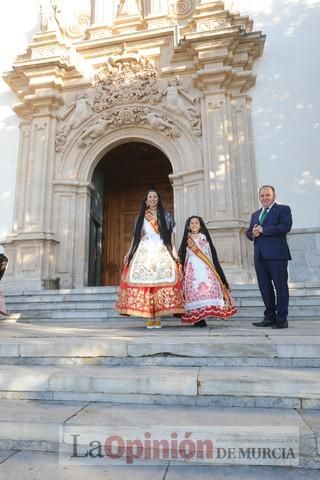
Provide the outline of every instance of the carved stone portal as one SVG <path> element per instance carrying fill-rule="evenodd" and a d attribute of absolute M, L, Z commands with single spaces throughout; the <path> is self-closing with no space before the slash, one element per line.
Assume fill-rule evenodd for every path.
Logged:
<path fill-rule="evenodd" d="M 224 10 L 223 2 L 185 0 L 169 1 L 163 10 L 159 1 L 142 3 L 147 8 L 154 8 L 153 14 L 146 10 L 143 20 L 137 1 L 128 2 L 140 15 L 115 17 L 119 1 L 113 0 L 111 10 L 114 21 L 90 26 L 78 42 L 72 40 L 66 12 L 69 2 L 51 1 L 42 12 L 40 33 L 36 35 L 26 52 L 18 57 L 12 70 L 5 79 L 20 100 L 14 111 L 22 118 L 13 229 L 4 244 L 10 260 L 5 282 L 13 289 L 41 289 L 47 280 L 60 279 L 61 288 L 81 287 L 87 284 L 89 240 L 89 222 L 93 172 L 101 159 L 121 143 L 138 142 L 150 144 L 161 151 L 169 160 L 172 166 L 170 177 L 173 189 L 178 243 L 181 238 L 184 220 L 194 212 L 204 217 L 231 283 L 250 279 L 252 257 L 245 235 L 248 219 L 256 204 L 256 189 L 250 90 L 254 84 L 253 63 L 263 52 L 264 37 L 261 33 L 252 31 L 252 21 L 247 17 Z M 101 0 L 92 17 L 97 20 L 100 7 L 110 4 Z"/>

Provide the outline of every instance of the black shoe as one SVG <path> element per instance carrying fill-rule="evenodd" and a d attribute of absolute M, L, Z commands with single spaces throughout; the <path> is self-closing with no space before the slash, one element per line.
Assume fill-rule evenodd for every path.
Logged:
<path fill-rule="evenodd" d="M 258 327 L 269 327 L 274 325 L 275 323 L 275 321 L 264 319 L 263 321 L 259 322 L 253 322 L 252 325 Z"/>
<path fill-rule="evenodd" d="M 273 323 L 275 324 L 271 327 L 274 329 L 279 329 L 288 328 L 288 322 L 286 321 L 281 321 L 283 322 L 279 322 Z"/>
<path fill-rule="evenodd" d="M 205 320 L 203 319 L 195 323 L 194 324 L 193 326 L 196 327 L 207 327 L 207 324 Z"/>

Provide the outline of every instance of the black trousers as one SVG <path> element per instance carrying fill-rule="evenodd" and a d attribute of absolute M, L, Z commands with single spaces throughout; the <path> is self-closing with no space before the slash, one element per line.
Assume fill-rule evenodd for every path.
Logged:
<path fill-rule="evenodd" d="M 265 307 L 264 318 L 268 320 L 282 322 L 287 320 L 289 299 L 288 280 L 288 260 L 278 259 L 280 260 L 269 260 L 260 256 L 258 259 L 255 259 L 255 268 L 259 287 Z"/>

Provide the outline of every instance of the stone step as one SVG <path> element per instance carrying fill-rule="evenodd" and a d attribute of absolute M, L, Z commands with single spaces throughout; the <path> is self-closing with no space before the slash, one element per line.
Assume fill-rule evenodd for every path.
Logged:
<path fill-rule="evenodd" d="M 93 322 L 102 322 L 107 321 L 111 318 L 120 318 L 115 309 L 118 287 L 91 287 L 69 290 L 55 290 L 32 292 L 23 292 L 11 294 L 6 294 L 6 301 L 11 320 L 15 320 L 27 322 L 40 321 L 57 321 L 62 320 L 66 322 L 82 321 Z M 292 284 L 290 290 L 290 318 L 306 318 L 314 319 L 320 316 L 320 283 L 308 284 Z M 259 290 L 256 285 L 236 285 L 233 291 L 236 304 L 239 308 L 237 318 L 260 318 L 264 309 Z"/>
<path fill-rule="evenodd" d="M 48 301 L 39 299 L 36 301 L 30 299 L 26 302 L 21 296 L 18 301 L 13 302 L 10 298 L 6 303 L 9 310 L 13 312 L 18 311 L 34 311 L 43 310 L 47 311 L 88 310 L 115 309 L 115 299 L 103 300 L 104 299 L 95 300 L 87 299 L 84 297 L 79 301 L 68 299 L 63 301 L 61 297 L 57 297 L 57 301 Z M 314 296 L 301 296 L 297 297 L 291 297 L 289 307 L 318 307 L 320 312 L 320 297 Z M 240 307 L 264 307 L 261 298 L 246 297 L 244 298 L 235 298 L 236 305 Z"/>
<path fill-rule="evenodd" d="M 14 293 L 5 293 L 7 300 L 13 303 L 24 303 L 27 299 L 30 303 L 45 302 L 77 302 L 88 301 L 93 302 L 98 301 L 115 300 L 117 297 L 117 291 L 96 293 L 73 293 L 72 289 L 69 294 L 62 291 L 50 291 L 46 290 L 35 293 L 24 293 L 20 294 Z M 319 297 L 320 293 L 320 288 L 318 289 L 294 289 L 289 291 L 291 298 Z M 251 298 L 261 298 L 260 290 L 256 288 L 257 289 L 245 290 L 232 290 L 232 295 L 236 298 L 242 299 Z"/>
<path fill-rule="evenodd" d="M 0 400 L 0 447 L 8 452 L 21 451 L 55 452 L 60 451 L 60 461 L 67 465 L 92 467 L 106 465 L 107 458 L 93 459 L 81 457 L 88 448 L 88 443 L 100 441 L 103 445 L 106 438 L 116 435 L 126 441 L 132 438 L 145 440 L 145 432 L 149 432 L 150 439 L 172 440 L 173 431 L 177 439 L 178 452 L 182 451 L 182 442 L 187 432 L 191 432 L 190 438 L 211 441 L 213 446 L 212 459 L 208 456 L 202 464 L 196 459 L 188 461 L 188 468 L 192 468 L 190 463 L 194 463 L 199 470 L 193 472 L 194 478 L 201 478 L 200 474 L 205 464 L 244 466 L 249 465 L 281 466 L 281 472 L 286 465 L 309 469 L 310 476 L 304 477 L 312 480 L 312 469 L 320 469 L 320 412 L 312 410 L 239 408 L 227 408 L 198 406 L 142 405 L 138 404 L 122 405 L 111 403 L 60 402 Z M 273 449 L 280 446 L 285 449 L 292 448 L 295 454 L 286 460 L 273 457 L 228 457 L 222 455 L 230 448 L 239 449 L 263 447 Z M 154 450 L 150 449 L 149 454 L 154 461 L 150 461 L 141 454 L 141 459 L 131 457 L 132 465 L 160 467 L 164 464 L 152 456 Z M 130 458 L 126 457 L 113 462 L 113 466 L 126 465 Z M 175 461 L 169 463 L 174 466 L 187 464 L 180 457 Z M 7 465 L 14 467 L 14 455 Z M 70 453 L 76 452 L 80 456 L 71 458 Z M 90 469 L 86 476 L 80 478 L 92 478 Z M 26 480 L 30 478 L 23 474 L 19 477 Z M 130 475 L 120 478 L 135 478 Z M 125 449 L 123 453 L 127 455 L 129 451 Z M 1 476 L 4 471 L 1 464 Z"/>
<path fill-rule="evenodd" d="M 32 322 L 36 321 L 47 322 L 55 322 L 59 321 L 70 322 L 78 322 L 82 321 L 93 322 L 100 322 L 123 318 L 112 308 L 105 309 L 100 309 L 72 310 L 31 310 L 11 311 L 8 308 L 9 318 L 13 321 Z M 301 320 L 306 319 L 315 320 L 320 318 L 320 306 L 291 306 L 289 312 L 288 320 Z M 256 306 L 248 307 L 240 307 L 235 317 L 233 318 L 242 319 L 251 319 L 251 321 L 262 320 L 264 307 L 261 304 L 261 307 Z"/>
<path fill-rule="evenodd" d="M 32 292 L 33 291 L 17 292 L 11 293 L 6 291 L 5 293 L 8 304 L 13 304 L 17 303 L 21 304 L 26 303 L 39 303 L 82 302 L 96 302 L 115 301 L 117 297 L 118 286 L 112 287 L 89 287 L 81 289 L 61 290 L 48 290 Z M 233 288 L 232 293 L 235 299 L 260 299 L 261 295 L 257 286 L 250 286 L 238 285 Z M 294 286 L 290 288 L 290 296 L 293 300 L 296 297 L 300 298 L 309 297 L 320 298 L 320 285 L 311 287 L 304 285 L 300 287 Z"/>
<path fill-rule="evenodd" d="M 320 408 L 320 370 L 316 368 L 302 368 L 298 369 L 257 367 L 199 367 L 125 367 L 77 366 L 69 367 L 49 366 L 3 365 L 1 369 L 0 384 L 0 398 L 44 399 L 53 400 L 109 401 L 124 403 L 151 403 L 166 404 L 215 405 L 265 406 L 299 408 Z"/>
<path fill-rule="evenodd" d="M 190 358 L 287 358 L 320 359 L 320 336 L 301 336 L 294 335 L 280 336 L 272 331 L 266 336 L 256 336 L 246 337 L 242 335 L 226 336 L 217 336 L 214 331 L 205 336 L 196 334 L 183 336 L 176 331 L 172 332 L 162 330 L 161 334 L 155 335 L 143 332 L 138 336 L 126 336 L 125 332 L 115 335 L 110 332 L 108 336 L 101 333 L 100 337 L 66 336 L 55 337 L 51 335 L 47 338 L 0 338 L 0 357 L 38 358 L 49 357 L 93 358 L 100 357 L 145 357 L 164 356 L 169 357 Z"/>
<path fill-rule="evenodd" d="M 7 290 L 6 295 L 14 297 L 27 296 L 53 296 L 57 295 L 61 296 L 74 295 L 95 295 L 116 294 L 118 291 L 118 285 L 113 286 L 84 287 L 69 289 L 47 290 L 24 290 L 11 292 Z M 310 291 L 312 295 L 320 295 L 320 282 L 309 282 L 307 283 L 289 283 L 289 288 L 291 295 L 296 295 L 299 291 L 301 295 L 308 295 Z M 233 293 L 239 292 L 241 295 L 252 294 L 252 292 L 258 293 L 259 291 L 257 284 L 233 284 L 232 289 Z"/>
<path fill-rule="evenodd" d="M 77 311 L 82 310 L 93 310 L 110 309 L 114 310 L 115 306 L 115 301 L 94 301 L 90 302 L 86 301 L 79 302 L 63 301 L 58 302 L 43 302 L 33 303 L 34 302 L 27 303 L 6 303 L 8 309 L 12 312 L 18 312 L 23 311 L 25 314 L 28 311 L 36 312 L 40 310 L 45 311 L 66 311 L 73 310 Z"/>
<path fill-rule="evenodd" d="M 115 302 L 117 298 L 117 293 L 106 293 L 101 295 L 91 294 L 71 294 L 67 295 L 63 294 L 55 294 L 50 295 L 46 294 L 40 295 L 17 295 L 7 294 L 6 297 L 7 303 L 11 305 L 19 305 L 27 303 L 29 304 L 46 303 L 52 304 L 67 303 L 79 303 L 86 302 L 84 303 Z M 320 288 L 319 291 L 314 291 L 310 292 L 304 291 L 290 291 L 290 300 L 297 303 L 304 299 L 317 300 L 320 296 Z M 239 292 L 232 291 L 232 294 L 236 301 L 245 300 L 251 301 L 254 300 L 261 300 L 261 295 L 258 289 L 254 291 L 246 292 L 237 291 Z"/>
<path fill-rule="evenodd" d="M 145 330 L 143 320 L 124 319 L 118 320 L 114 319 L 107 323 L 93 323 L 89 326 L 86 322 L 62 323 L 13 323 L 1 322 L 0 353 L 0 364 L 9 364 L 77 366 L 86 365 L 115 366 L 223 366 L 237 367 L 254 366 L 300 368 L 305 367 L 320 367 L 320 345 L 319 322 L 293 322 L 288 330 L 275 330 L 268 328 L 254 328 L 248 320 L 210 321 L 207 329 L 195 329 L 191 326 L 182 326 L 176 319 L 163 320 L 163 328 L 159 330 Z"/>
<path fill-rule="evenodd" d="M 262 466 L 252 466 L 236 465 L 230 466 L 216 465 L 208 466 L 190 465 L 182 466 L 167 462 L 161 465 L 109 466 L 75 466 L 59 465 L 59 458 L 56 452 L 10 451 L 2 451 L 0 455 L 1 470 L 4 480 L 15 480 L 19 478 L 26 480 L 73 480 L 147 480 L 151 479 L 156 480 L 200 480 L 306 480 L 319 480 L 319 472 L 315 469 L 305 468 Z"/>

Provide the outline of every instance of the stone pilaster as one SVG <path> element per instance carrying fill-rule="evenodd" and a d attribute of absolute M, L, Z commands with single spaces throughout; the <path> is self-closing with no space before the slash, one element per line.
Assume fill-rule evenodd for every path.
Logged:
<path fill-rule="evenodd" d="M 239 194 L 238 213 L 239 219 L 243 220 L 247 222 L 250 215 L 256 209 L 257 189 L 255 161 L 252 126 L 251 119 L 251 99 L 245 95 L 232 96 L 231 102 L 232 116 L 232 146 L 234 157 L 235 169 L 237 188 Z"/>
<path fill-rule="evenodd" d="M 173 184 L 175 204 L 175 216 L 177 220 L 177 238 L 181 239 L 184 227 L 184 222 L 186 218 L 192 215 L 200 215 L 199 212 L 203 212 L 205 208 L 206 199 L 204 195 L 204 191 L 203 187 L 204 181 L 204 174 L 203 169 L 198 169 L 200 170 L 189 171 L 182 174 L 171 174 L 170 178 Z"/>
<path fill-rule="evenodd" d="M 60 281 L 61 288 L 83 287 L 84 279 L 87 279 L 89 242 L 89 232 L 88 227 L 90 216 L 90 209 L 91 185 L 78 182 L 66 181 L 54 181 L 53 230 L 58 232 L 57 238 L 59 242 L 57 249 L 56 274 Z"/>
<path fill-rule="evenodd" d="M 62 104 L 55 93 L 50 94 L 40 90 L 34 95 L 28 95 L 27 103 L 29 111 L 35 112 L 30 120 L 23 120 L 21 124 L 21 132 L 17 173 L 17 187 L 15 195 L 15 208 L 12 234 L 6 238 L 6 248 L 10 257 L 10 268 L 6 277 L 6 284 L 15 288 L 40 289 L 48 285 L 56 285 L 55 264 L 57 240 L 52 229 L 52 185 L 54 173 L 55 155 L 54 147 L 56 118 L 52 111 Z"/>
<path fill-rule="evenodd" d="M 202 104 L 203 134 L 204 195 L 206 201 L 203 210 L 208 228 L 213 237 L 221 260 L 231 280 L 236 281 L 248 281 L 251 277 L 251 255 L 248 249 L 245 232 L 251 213 L 254 207 L 255 175 L 251 124 L 249 120 L 250 114 L 250 100 L 245 96 L 232 96 L 218 86 L 221 77 L 217 75 L 213 84 L 206 82 L 203 93 Z"/>
<path fill-rule="evenodd" d="M 227 104 L 227 96 L 222 92 L 215 94 L 210 94 L 205 96 L 206 125 L 206 143 L 207 148 L 204 156 L 205 170 L 205 175 L 209 196 L 207 200 L 207 212 L 208 218 L 213 219 L 218 223 L 229 222 L 235 218 L 233 192 L 232 171 L 233 167 L 231 160 L 229 130 L 229 119 Z"/>

